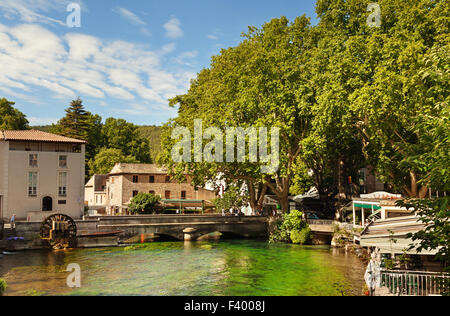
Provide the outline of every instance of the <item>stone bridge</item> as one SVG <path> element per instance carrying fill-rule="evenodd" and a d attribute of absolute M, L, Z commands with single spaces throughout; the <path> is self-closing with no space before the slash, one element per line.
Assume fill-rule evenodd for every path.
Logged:
<path fill-rule="evenodd" d="M 185 240 L 185 231 L 191 229 L 190 237 L 194 240 L 201 236 L 215 232 L 219 232 L 226 236 L 252 238 L 267 237 L 268 233 L 267 217 L 247 216 L 240 216 L 200 215 L 147 215 L 145 216 L 124 216 L 116 217 L 110 216 L 92 217 L 86 218 L 89 222 L 96 222 L 96 231 L 101 232 L 121 231 L 119 237 L 122 242 L 131 238 L 136 237 L 154 234 L 162 237 L 167 236 L 179 240 Z"/>

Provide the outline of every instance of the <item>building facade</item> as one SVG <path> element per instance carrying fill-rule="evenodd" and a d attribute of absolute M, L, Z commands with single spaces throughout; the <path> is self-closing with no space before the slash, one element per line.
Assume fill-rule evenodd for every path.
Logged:
<path fill-rule="evenodd" d="M 65 137 L 35 130 L 27 130 L 25 131 L 0 131 L 0 217 L 7 221 L 15 213 L 18 220 L 34 220 L 39 221 L 50 214 L 55 213 L 65 213 L 75 219 L 81 218 L 84 212 L 84 183 L 85 161 L 85 142 L 80 140 Z"/>
<path fill-rule="evenodd" d="M 106 214 L 110 215 L 127 214 L 128 209 L 131 199 L 139 193 L 150 193 L 161 197 L 162 201 L 187 200 L 210 202 L 216 197 L 215 191 L 202 188 L 195 190 L 188 179 L 184 184 L 169 178 L 167 170 L 154 164 L 138 164 L 120 163 L 115 165 L 108 175 L 94 175 L 85 186 L 86 202 L 90 209 L 101 209 L 104 205 Z M 105 200 L 99 200 L 103 194 Z M 103 205 L 99 205 L 99 201 L 103 201 Z"/>
<path fill-rule="evenodd" d="M 88 206 L 91 211 L 96 211 L 97 213 L 104 214 L 106 213 L 107 201 L 106 187 L 106 183 L 109 175 L 93 175 L 90 179 L 85 186 L 85 205 Z"/>

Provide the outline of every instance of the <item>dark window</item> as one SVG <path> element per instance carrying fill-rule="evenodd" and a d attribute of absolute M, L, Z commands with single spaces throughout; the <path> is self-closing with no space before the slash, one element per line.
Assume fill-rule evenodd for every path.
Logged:
<path fill-rule="evenodd" d="M 181 199 L 185 200 L 186 198 L 186 191 L 181 191 Z"/>
<path fill-rule="evenodd" d="M 43 198 L 42 207 L 42 211 L 52 211 L 53 209 L 53 200 L 52 198 L 48 196 Z"/>
<path fill-rule="evenodd" d="M 139 192 L 137 191 L 133 191 L 132 195 L 133 193 L 133 197 L 137 196 Z"/>
<path fill-rule="evenodd" d="M 165 199 L 170 199 L 171 197 L 171 192 L 169 191 L 165 191 Z"/>
<path fill-rule="evenodd" d="M 166 183 L 170 183 L 170 177 L 168 176 L 166 176 L 165 181 Z"/>
<path fill-rule="evenodd" d="M 151 190 L 153 191 L 149 191 L 149 194 L 155 195 L 155 191 Z"/>
<path fill-rule="evenodd" d="M 66 200 L 59 200 L 58 203 L 60 205 L 66 205 Z"/>
<path fill-rule="evenodd" d="M 151 183 L 155 183 L 155 177 L 153 176 L 149 176 L 149 182 Z"/>
<path fill-rule="evenodd" d="M 133 177 L 133 183 L 138 183 L 138 176 L 136 175 L 134 176 Z"/>

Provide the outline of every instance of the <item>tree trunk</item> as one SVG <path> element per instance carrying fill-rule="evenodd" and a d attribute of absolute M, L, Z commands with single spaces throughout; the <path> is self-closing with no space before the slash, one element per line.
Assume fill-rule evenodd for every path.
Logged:
<path fill-rule="evenodd" d="M 287 192 L 283 192 L 282 196 L 279 197 L 282 210 L 285 213 L 289 212 L 289 193 Z"/>

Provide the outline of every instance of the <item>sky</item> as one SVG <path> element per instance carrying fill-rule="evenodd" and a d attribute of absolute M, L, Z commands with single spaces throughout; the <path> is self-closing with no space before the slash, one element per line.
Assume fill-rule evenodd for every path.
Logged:
<path fill-rule="evenodd" d="M 161 125 L 177 115 L 177 109 L 169 107 L 167 99 L 187 92 L 190 82 L 201 69 L 209 66 L 211 57 L 219 53 L 220 49 L 235 46 L 241 41 L 241 34 L 247 31 L 248 26 L 260 26 L 276 17 L 285 16 L 292 20 L 297 16 L 305 14 L 315 23 L 314 0 L 110 0 L 0 0 L 0 96 L 16 103 L 15 107 L 27 115 L 30 125 L 43 125 L 55 123 L 65 114 L 64 110 L 74 98 L 80 97 L 87 110 L 105 119 L 109 117 L 123 118 L 138 125 Z M 80 24 L 78 28 L 74 9 L 67 11 L 67 6 L 76 3 L 80 8 Z"/>

